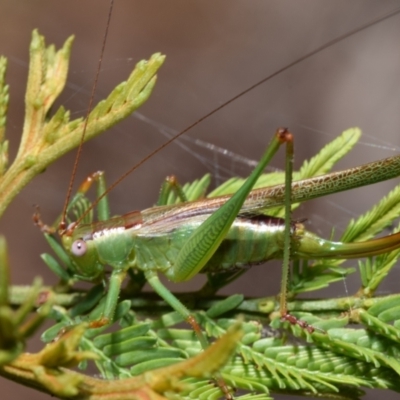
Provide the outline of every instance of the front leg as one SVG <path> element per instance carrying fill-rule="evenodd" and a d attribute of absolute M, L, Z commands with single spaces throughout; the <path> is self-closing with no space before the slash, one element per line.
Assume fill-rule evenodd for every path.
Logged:
<path fill-rule="evenodd" d="M 108 291 L 106 296 L 106 300 L 103 313 L 100 319 L 90 322 L 90 328 L 96 328 L 101 327 L 107 325 L 112 322 L 115 311 L 117 305 L 122 283 L 126 275 L 127 271 L 126 269 L 117 269 L 112 272 L 110 277 Z"/>

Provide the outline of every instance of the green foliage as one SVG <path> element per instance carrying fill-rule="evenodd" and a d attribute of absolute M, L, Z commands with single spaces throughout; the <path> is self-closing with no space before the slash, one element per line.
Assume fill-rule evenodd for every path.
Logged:
<path fill-rule="evenodd" d="M 230 387 L 238 389 L 234 397 L 243 400 L 272 400 L 274 392 L 337 399 L 360 399 L 365 388 L 390 389 L 399 393 L 400 295 L 394 294 L 377 298 L 374 294 L 395 264 L 400 254 L 398 250 L 359 263 L 362 286 L 359 291 L 344 298 L 299 300 L 298 295 L 305 292 L 315 292 L 355 272 L 356 268 L 343 267 L 339 261 L 294 262 L 290 284 L 289 311 L 316 328 L 312 334 L 280 320 L 278 294 L 264 298 L 245 298 L 240 293 L 229 297 L 217 296 L 205 290 L 177 295 L 195 314 L 202 327 L 215 344 L 203 352 L 194 331 L 182 328 L 182 317 L 169 309 L 167 304 L 154 294 L 140 291 L 144 280 L 142 274 L 129 271 L 130 279 L 121 294 L 111 326 L 96 327 L 88 324 L 101 316 L 105 306 L 106 289 L 101 282 L 87 291 L 73 288 L 76 281 L 70 259 L 56 239 L 47 233 L 46 239 L 56 256 L 45 254 L 41 257 L 61 281 L 54 287 L 42 287 L 38 281 L 28 288 L 9 285 L 9 273 L 5 241 L 0 239 L 0 375 L 61 398 L 88 399 L 193 399 L 221 399 L 221 390 L 209 379 L 217 372 Z M 48 120 L 48 110 L 64 86 L 71 39 L 57 53 L 53 47 L 46 48 L 42 37 L 34 31 L 31 49 L 32 58 L 28 87 L 25 124 L 19 152 L 11 167 L 7 170 L 8 146 L 4 133 L 8 96 L 5 78 L 6 59 L 0 58 L 0 214 L 21 188 L 46 166 L 79 143 L 84 124 L 82 119 L 70 121 L 68 112 L 62 107 Z M 86 140 L 127 116 L 147 99 L 155 83 L 155 74 L 165 58 L 157 53 L 148 61 L 140 62 L 130 77 L 93 110 L 89 117 Z M 342 241 L 364 240 L 379 233 L 399 216 L 400 189 L 396 188 L 369 212 L 349 224 Z M 354 146 L 361 132 L 353 128 L 328 145 L 294 175 L 296 180 L 325 173 Z M 23 353 L 26 339 L 39 328 L 45 318 L 54 322 L 41 336 L 45 346 L 38 354 Z M 183 192 L 189 201 L 205 197 L 211 177 L 207 175 L 201 179 L 183 186 Z M 82 189 L 72 200 L 68 212 L 73 222 L 91 206 Z M 212 196 L 233 193 L 243 180 L 234 178 L 207 195 Z M 209 277 L 212 288 L 221 288 L 237 277 L 239 273 Z M 103 379 L 94 379 L 82 372 L 74 372 L 71 368 L 77 366 L 84 372 L 89 362 L 94 364 Z M 282 174 L 264 174 L 257 186 L 277 184 L 282 181 Z M 169 192 L 168 204 L 180 202 L 175 192 Z M 89 212 L 87 222 L 93 218 Z"/>

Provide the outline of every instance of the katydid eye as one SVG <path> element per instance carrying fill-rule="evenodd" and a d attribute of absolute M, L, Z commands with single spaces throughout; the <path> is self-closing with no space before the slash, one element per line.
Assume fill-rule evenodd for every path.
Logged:
<path fill-rule="evenodd" d="M 86 253 L 87 249 L 87 245 L 85 241 L 81 239 L 74 241 L 71 248 L 71 251 L 74 256 L 79 257 L 83 256 Z"/>

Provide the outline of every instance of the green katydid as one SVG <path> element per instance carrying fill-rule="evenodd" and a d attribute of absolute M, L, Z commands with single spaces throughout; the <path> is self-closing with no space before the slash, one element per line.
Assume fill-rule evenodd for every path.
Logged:
<path fill-rule="evenodd" d="M 273 258 L 283 258 L 286 271 L 290 256 L 297 258 L 345 258 L 366 256 L 388 251 L 399 246 L 400 238 L 396 235 L 359 244 L 344 244 L 325 241 L 305 231 L 301 224 L 290 224 L 290 212 L 286 211 L 286 222 L 276 219 L 269 219 L 259 212 L 271 206 L 284 203 L 288 211 L 291 203 L 387 179 L 399 175 L 400 161 L 397 157 L 361 167 L 293 184 L 293 195 L 290 194 L 290 180 L 284 186 L 260 189 L 250 192 L 257 178 L 278 147 L 276 139 L 270 148 L 262 158 L 259 165 L 240 190 L 228 201 L 227 197 L 201 201 L 175 206 L 158 207 L 110 219 L 107 213 L 100 218 L 100 222 L 88 225 L 77 223 L 62 229 L 62 241 L 73 262 L 77 278 L 94 281 L 104 276 L 104 265 L 109 264 L 112 268 L 109 290 L 103 317 L 98 323 L 105 324 L 110 320 L 114 312 L 121 284 L 129 268 L 143 270 L 150 284 L 169 304 L 194 326 L 204 347 L 205 341 L 196 323 L 187 308 L 161 284 L 157 275 L 159 271 L 174 282 L 186 281 L 199 272 L 207 272 L 211 270 L 235 268 Z M 224 247 L 229 242 L 238 248 L 252 234 L 248 241 L 264 244 L 264 253 L 243 254 L 241 249 L 235 259 Z M 282 316 L 292 322 L 297 322 L 286 312 L 284 299 L 281 308 Z M 285 293 L 287 271 L 283 272 L 282 294 Z M 290 179 L 290 154 L 286 176 Z M 336 190 L 331 189 L 332 180 L 337 185 Z M 265 240 L 272 236 L 273 246 Z"/>

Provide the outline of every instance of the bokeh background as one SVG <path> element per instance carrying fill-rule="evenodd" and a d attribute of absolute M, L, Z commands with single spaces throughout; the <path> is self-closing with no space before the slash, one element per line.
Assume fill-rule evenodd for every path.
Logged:
<path fill-rule="evenodd" d="M 80 180 L 94 170 L 105 169 L 109 183 L 165 140 L 165 135 L 182 129 L 242 90 L 330 40 L 397 9 L 400 2 L 393 0 L 362 0 L 321 2 L 317 0 L 254 0 L 250 2 L 230 0 L 214 2 L 164 0 L 130 1 L 116 0 L 96 100 L 101 99 L 118 83 L 124 79 L 137 61 L 159 51 L 168 56 L 153 94 L 139 113 L 85 146 L 78 174 Z M 339 163 L 338 169 L 398 154 L 400 141 L 400 49 L 398 45 L 400 34 L 400 14 L 351 36 L 274 78 L 191 130 L 186 139 L 172 145 L 144 165 L 110 194 L 113 213 L 122 213 L 151 206 L 156 200 L 161 182 L 167 174 L 176 174 L 181 182 L 190 181 L 210 171 L 218 182 L 234 174 L 247 175 L 252 161 L 257 160 L 277 126 L 288 126 L 296 135 L 296 167 L 300 166 L 303 159 L 311 156 L 346 128 L 358 125 L 365 133 L 351 156 Z M 109 2 L 96 0 L 70 2 L 58 1 L 3 0 L 0 5 L 0 52 L 10 59 L 7 79 L 12 88 L 7 133 L 11 143 L 11 160 L 17 149 L 22 127 L 24 110 L 23 99 L 28 67 L 28 48 L 32 30 L 36 28 L 58 47 L 71 34 L 75 35 L 68 83 L 60 102 L 77 117 L 85 114 L 103 37 Z M 73 155 L 67 155 L 25 188 L 9 208 L 0 223 L 9 245 L 13 284 L 28 284 L 39 274 L 50 284 L 56 282 L 38 256 L 48 250 L 42 236 L 30 221 L 34 204 L 39 204 L 45 221 L 52 221 L 61 212 L 73 161 Z M 340 234 L 350 219 L 365 211 L 394 186 L 393 181 L 309 202 L 295 214 L 307 219 L 309 228 L 328 236 L 333 227 Z M 251 270 L 225 290 L 260 296 L 279 291 L 279 262 Z M 0 378 L 1 399 L 45 399 L 46 395 L 24 388 Z M 329 295 L 342 296 L 357 289 L 359 282 L 356 276 L 335 286 Z M 393 278 L 382 288 L 382 292 L 398 291 L 399 271 L 394 271 Z M 372 391 L 364 398 L 396 398 L 397 394 Z M 271 167 L 283 168 L 282 157 L 278 157 Z"/>

